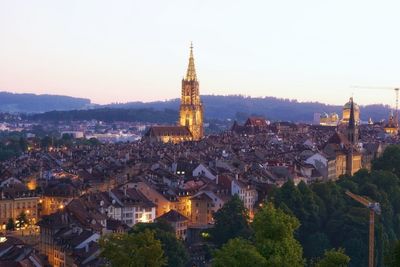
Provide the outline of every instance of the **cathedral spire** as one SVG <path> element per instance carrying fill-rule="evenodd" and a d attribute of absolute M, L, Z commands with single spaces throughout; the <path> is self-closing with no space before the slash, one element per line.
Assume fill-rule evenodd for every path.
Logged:
<path fill-rule="evenodd" d="M 350 101 L 350 114 L 349 121 L 347 129 L 347 134 L 348 140 L 352 143 L 350 144 L 356 145 L 358 141 L 359 136 L 358 127 L 355 118 L 355 110 L 353 98 L 351 98 Z"/>
<path fill-rule="evenodd" d="M 186 80 L 189 81 L 197 81 L 197 79 L 195 67 L 193 53 L 193 45 L 191 42 L 190 50 L 190 54 L 188 67 L 186 76 Z"/>
<path fill-rule="evenodd" d="M 190 48 L 190 52 L 189 63 L 187 71 L 186 76 L 182 81 L 182 87 L 179 124 L 182 126 L 187 127 L 192 135 L 193 140 L 200 140 L 203 136 L 203 108 L 199 92 L 199 83 L 197 79 L 194 61 L 193 52 L 193 45 L 191 44 Z"/>
<path fill-rule="evenodd" d="M 355 121 L 354 108 L 354 102 L 352 96 L 350 99 L 351 103 L 350 112 L 349 123 L 348 127 L 351 129 L 354 129 L 356 125 Z"/>

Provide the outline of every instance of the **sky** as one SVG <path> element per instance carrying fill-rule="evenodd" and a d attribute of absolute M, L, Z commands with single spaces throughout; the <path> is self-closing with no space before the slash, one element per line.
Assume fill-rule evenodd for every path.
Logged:
<path fill-rule="evenodd" d="M 0 90 L 21 93 L 58 94 L 89 98 L 95 103 L 163 100 L 180 97 L 181 81 L 187 68 L 190 42 L 193 41 L 195 61 L 201 94 L 239 94 L 257 97 L 268 96 L 343 105 L 352 95 L 359 104 L 381 103 L 395 105 L 394 91 L 386 90 L 356 89 L 351 86 L 400 87 L 400 48 L 399 19 L 400 1 L 373 0 L 217 0 L 149 0 L 145 1 L 101 0 L 0 0 Z"/>

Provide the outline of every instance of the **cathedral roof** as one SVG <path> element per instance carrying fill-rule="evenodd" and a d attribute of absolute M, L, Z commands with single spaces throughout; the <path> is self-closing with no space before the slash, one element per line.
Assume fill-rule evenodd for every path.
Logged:
<path fill-rule="evenodd" d="M 167 136 L 191 136 L 191 134 L 188 128 L 184 126 L 152 126 L 145 135 L 146 136 L 152 137 Z"/>

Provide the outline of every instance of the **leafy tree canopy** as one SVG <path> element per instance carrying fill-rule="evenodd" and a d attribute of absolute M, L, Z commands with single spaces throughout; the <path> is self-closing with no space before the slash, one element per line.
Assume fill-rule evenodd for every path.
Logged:
<path fill-rule="evenodd" d="M 294 237 L 294 232 L 300 225 L 296 217 L 286 214 L 283 210 L 275 208 L 272 203 L 267 203 L 255 216 L 252 225 L 255 235 L 255 243 L 258 250 L 267 260 L 268 266 L 296 267 L 305 265 L 302 255 L 302 248 L 298 241 Z"/>
<path fill-rule="evenodd" d="M 167 261 L 166 266 L 177 267 L 181 267 L 186 266 L 189 259 L 188 254 L 182 242 L 176 238 L 175 232 L 171 225 L 167 221 L 159 220 L 153 223 L 140 223 L 135 225 L 131 232 L 136 234 L 149 230 L 153 231 L 156 239 L 160 241 L 166 257 Z"/>
<path fill-rule="evenodd" d="M 385 259 L 385 262 L 388 267 L 396 267 L 400 266 L 400 241 L 397 241 L 392 244 L 387 255 Z"/>
<path fill-rule="evenodd" d="M 238 237 L 247 237 L 250 235 L 250 231 L 248 223 L 248 213 L 239 197 L 235 195 L 220 209 L 214 214 L 215 226 L 211 231 L 212 238 L 216 244 L 220 246 L 225 243 L 230 239 Z"/>
<path fill-rule="evenodd" d="M 267 260 L 258 252 L 256 247 L 252 245 L 249 241 L 240 238 L 236 238 L 230 240 L 218 250 L 215 253 L 213 261 L 213 267 L 224 267 L 228 266 L 233 267 L 245 267 L 249 266 L 258 267 L 267 266 Z"/>
<path fill-rule="evenodd" d="M 156 239 L 153 231 L 146 229 L 144 232 L 128 234 L 124 233 L 113 234 L 104 236 L 101 238 L 99 243 L 102 249 L 101 256 L 108 260 L 111 266 L 119 266 L 134 267 L 138 266 L 157 267 L 164 266 L 166 263 L 166 259 L 160 241 Z"/>
<path fill-rule="evenodd" d="M 393 173 L 399 177 L 400 177 L 400 146 L 398 145 L 393 145 L 386 148 L 382 156 L 374 161 L 373 162 L 373 169 L 378 170 L 384 170 L 393 172 Z"/>
<path fill-rule="evenodd" d="M 341 249 L 332 249 L 328 251 L 325 251 L 324 256 L 324 258 L 319 261 L 316 266 L 317 267 L 346 267 L 348 266 L 350 261 L 350 257 L 346 255 L 344 249 L 339 248 Z"/>

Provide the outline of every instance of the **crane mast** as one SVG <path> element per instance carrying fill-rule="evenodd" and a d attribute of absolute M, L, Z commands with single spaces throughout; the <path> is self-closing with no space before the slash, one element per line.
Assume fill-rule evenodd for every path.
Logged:
<path fill-rule="evenodd" d="M 381 212 L 380 203 L 376 202 L 372 202 L 369 200 L 361 196 L 355 194 L 347 190 L 345 193 L 350 197 L 363 205 L 369 209 L 369 262 L 369 267 L 374 267 L 374 256 L 375 230 L 375 213 L 379 215 Z"/>
<path fill-rule="evenodd" d="M 398 108 L 399 102 L 399 88 L 395 88 L 394 91 L 395 89 L 396 99 L 396 113 L 395 117 L 396 115 L 395 121 L 396 119 L 396 126 L 398 129 L 399 125 L 399 108 L 398 110 L 399 106 Z"/>

